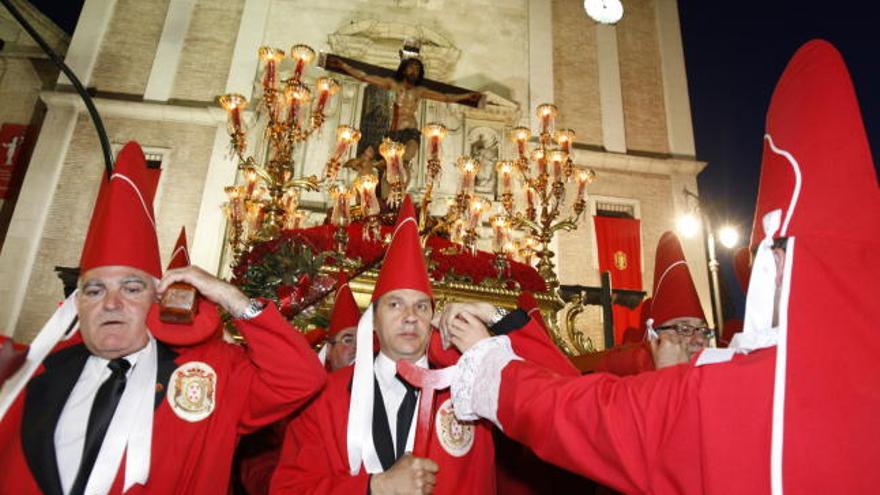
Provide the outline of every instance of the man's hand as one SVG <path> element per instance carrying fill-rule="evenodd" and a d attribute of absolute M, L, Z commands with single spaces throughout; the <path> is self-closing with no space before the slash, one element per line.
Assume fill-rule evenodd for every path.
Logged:
<path fill-rule="evenodd" d="M 445 304 L 441 313 L 435 314 L 432 324 L 440 330 L 442 343 L 444 350 L 448 348 L 451 341 L 451 337 L 450 330 L 453 322 L 460 320 L 465 321 L 461 318 L 462 313 L 467 313 L 473 317 L 476 317 L 484 326 L 489 326 L 495 314 L 496 310 L 494 306 L 485 302 L 454 302 Z"/>
<path fill-rule="evenodd" d="M 242 314 L 249 305 L 250 299 L 236 287 L 216 277 L 195 265 L 166 271 L 158 287 L 158 294 L 160 298 L 167 288 L 173 283 L 180 282 L 189 284 L 196 288 L 204 297 L 222 307 L 235 317 Z"/>
<path fill-rule="evenodd" d="M 450 324 L 448 329 L 449 341 L 459 349 L 463 353 L 470 349 L 474 345 L 480 341 L 490 337 L 488 330 L 483 322 L 476 317 L 467 312 L 462 312 Z"/>
<path fill-rule="evenodd" d="M 415 457 L 410 454 L 402 456 L 388 471 L 374 475 L 370 481 L 370 492 L 375 495 L 408 495 L 412 494 L 427 495 L 433 492 L 436 481 L 436 476 L 439 466 L 433 461 L 427 458 L 421 458 Z"/>
<path fill-rule="evenodd" d="M 688 362 L 687 346 L 687 342 L 683 339 L 674 331 L 661 331 L 657 339 L 650 339 L 652 355 L 656 369 L 672 366 Z"/>

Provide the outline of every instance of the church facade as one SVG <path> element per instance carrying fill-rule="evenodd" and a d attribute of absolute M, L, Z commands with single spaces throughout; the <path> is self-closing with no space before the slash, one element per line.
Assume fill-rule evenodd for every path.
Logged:
<path fill-rule="evenodd" d="M 587 16 L 579 0 L 340 0 L 332 2 L 299 0 L 86 0 L 65 60 L 92 92 L 114 147 L 133 139 L 141 143 L 153 163 L 163 169 L 155 204 L 161 252 L 168 255 L 181 225 L 190 233 L 192 262 L 220 274 L 228 263 L 224 248 L 226 222 L 220 207 L 225 200 L 223 187 L 237 182 L 236 163 L 231 156 L 225 112 L 217 104 L 218 95 L 233 92 L 252 98 L 259 87 L 258 47 L 265 45 L 286 49 L 301 42 L 315 49 L 393 68 L 402 39 L 414 36 L 422 41 L 422 55 L 428 78 L 485 93 L 488 105 L 478 110 L 424 101 L 419 114 L 420 124 L 437 119 L 451 129 L 444 143 L 444 170 L 437 198 L 454 195 L 456 174 L 450 162 L 465 153 L 491 160 L 513 153 L 505 132 L 517 125 L 538 128 L 534 108 L 549 101 L 560 107 L 559 125 L 576 130 L 574 162 L 597 171 L 597 179 L 588 189 L 589 213 L 614 209 L 640 221 L 642 287 L 652 286 L 653 252 L 659 238 L 689 206 L 684 190 L 697 192 L 696 177 L 705 165 L 696 159 L 676 0 L 636 0 L 625 2 L 625 17 L 615 26 L 599 25 Z M 29 342 L 62 297 L 54 266 L 75 266 L 103 169 L 98 138 L 78 96 L 63 77 L 38 95 L 47 109 L 0 254 L 0 331 Z M 336 124 L 359 125 L 364 114 L 365 84 L 346 78 L 322 133 L 309 141 L 297 158 L 300 173 L 319 175 L 332 148 Z M 562 284 L 599 285 L 596 239 L 592 215 L 585 215 L 577 231 L 559 234 L 554 242 L 558 276 Z M 685 251 L 707 315 L 711 315 L 706 258 L 702 240 L 684 240 Z M 328 200 L 320 192 L 302 197 L 318 220 Z M 490 197 L 498 190 L 491 173 L 478 180 L 478 189 Z M 601 325 L 584 324 L 587 334 L 601 335 Z M 412 187 L 416 195 L 425 179 L 417 177 Z M 424 169 L 424 143 L 418 168 Z"/>

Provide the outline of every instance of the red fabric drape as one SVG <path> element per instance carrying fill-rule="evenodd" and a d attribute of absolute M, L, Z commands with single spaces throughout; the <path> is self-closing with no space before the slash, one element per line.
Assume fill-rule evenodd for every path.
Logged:
<path fill-rule="evenodd" d="M 634 219 L 599 216 L 594 216 L 598 251 L 599 271 L 610 271 L 612 288 L 621 289 L 642 290 L 640 220 Z M 627 328 L 633 327 L 638 329 L 640 325 L 638 309 L 632 310 L 620 305 L 613 306 L 615 333 L 615 343 L 620 343 Z"/>

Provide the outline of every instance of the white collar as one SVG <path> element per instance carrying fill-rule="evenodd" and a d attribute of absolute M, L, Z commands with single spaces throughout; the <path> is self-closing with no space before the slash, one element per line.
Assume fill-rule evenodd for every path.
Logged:
<path fill-rule="evenodd" d="M 393 360 L 384 353 L 380 351 L 375 359 L 374 370 L 376 377 L 380 381 L 380 385 L 392 383 L 393 380 L 396 380 L 397 370 L 397 362 Z M 428 360 L 425 354 L 414 363 L 417 367 L 428 368 Z"/>

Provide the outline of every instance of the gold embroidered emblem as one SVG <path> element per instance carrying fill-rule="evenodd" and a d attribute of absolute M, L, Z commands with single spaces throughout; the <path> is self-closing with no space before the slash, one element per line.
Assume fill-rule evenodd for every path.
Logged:
<path fill-rule="evenodd" d="M 169 382 L 167 398 L 172 409 L 178 417 L 190 422 L 196 422 L 206 418 L 212 413 L 215 407 L 216 373 L 211 366 L 202 362 L 193 361 L 183 364 L 174 371 Z"/>
<path fill-rule="evenodd" d="M 627 267 L 627 256 L 625 252 L 617 250 L 613 255 L 614 259 L 614 266 L 619 270 L 625 270 Z"/>
<path fill-rule="evenodd" d="M 451 399 L 446 399 L 438 409 L 435 418 L 435 427 L 440 444 L 449 455 L 456 457 L 461 457 L 467 454 L 472 448 L 475 438 L 475 428 L 472 422 L 464 422 L 460 421 L 455 417 L 452 404 Z"/>

